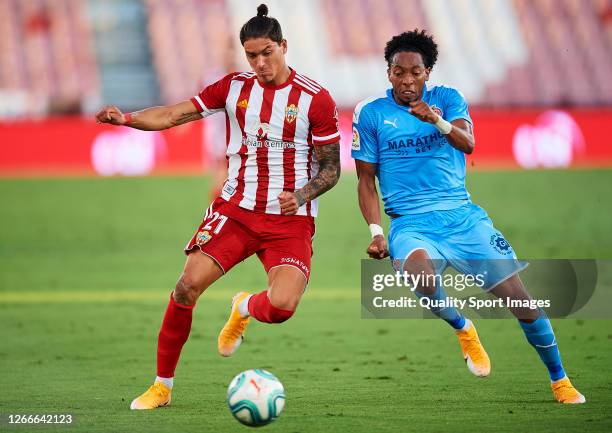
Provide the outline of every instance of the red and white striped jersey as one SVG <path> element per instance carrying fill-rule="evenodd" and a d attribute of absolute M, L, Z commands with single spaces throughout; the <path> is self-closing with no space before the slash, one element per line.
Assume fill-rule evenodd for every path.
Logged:
<path fill-rule="evenodd" d="M 278 195 L 283 191 L 296 191 L 305 185 L 318 171 L 318 165 L 313 150 L 315 145 L 324 145 L 339 142 L 338 115 L 336 105 L 328 91 L 312 80 L 292 70 L 289 80 L 279 86 L 261 84 L 253 72 L 233 73 L 207 87 L 191 100 L 203 117 L 222 111 L 226 112 L 226 133 L 228 168 L 228 178 L 222 190 L 222 198 L 243 208 L 261 213 L 280 214 Z M 317 199 L 300 207 L 298 215 L 317 216 Z"/>

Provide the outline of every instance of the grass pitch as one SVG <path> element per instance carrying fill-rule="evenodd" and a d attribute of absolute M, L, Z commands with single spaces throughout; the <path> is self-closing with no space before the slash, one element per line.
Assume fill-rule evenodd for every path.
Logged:
<path fill-rule="evenodd" d="M 195 229 L 207 204 L 207 182 L 199 178 L 78 179 L 0 180 L 0 372 L 0 431 L 43 431 L 45 427 L 15 427 L 6 425 L 6 413 L 74 413 L 75 425 L 64 430 L 75 432 L 225 432 L 247 430 L 232 418 L 224 403 L 227 384 L 238 371 L 259 367 L 271 370 L 286 385 L 287 401 L 283 416 L 265 430 L 282 432 L 525 431 L 612 431 L 609 363 L 612 359 L 610 320 L 554 320 L 565 366 L 580 391 L 586 395 L 588 404 L 569 408 L 553 402 L 545 369 L 513 320 L 478 320 L 478 331 L 492 359 L 493 371 L 488 379 L 473 378 L 462 360 L 456 338 L 444 322 L 429 320 L 360 320 L 359 262 L 370 238 L 357 208 L 354 176 L 348 173 L 337 187 L 321 199 L 311 283 L 294 319 L 277 327 L 252 322 L 243 346 L 234 357 L 225 360 L 216 354 L 216 335 L 226 318 L 231 297 L 236 290 L 262 290 L 266 275 L 255 257 L 238 266 L 204 294 L 195 310 L 193 329 L 177 371 L 172 406 L 155 411 L 131 412 L 128 403 L 149 385 L 154 376 L 156 337 L 169 293 L 183 265 L 182 248 Z M 571 171 L 474 173 L 467 175 L 473 200 L 483 206 L 522 258 L 612 258 L 612 232 L 610 228 L 612 171 Z"/>

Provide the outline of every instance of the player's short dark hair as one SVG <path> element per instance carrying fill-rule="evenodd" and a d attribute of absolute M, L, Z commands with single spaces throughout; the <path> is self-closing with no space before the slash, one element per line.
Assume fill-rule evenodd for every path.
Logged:
<path fill-rule="evenodd" d="M 240 30 L 240 41 L 243 46 L 246 40 L 258 38 L 268 38 L 280 44 L 282 42 L 283 38 L 282 30 L 279 21 L 272 17 L 268 17 L 268 7 L 264 4 L 260 4 L 257 9 L 257 15 L 245 23 Z"/>
<path fill-rule="evenodd" d="M 409 32 L 405 32 L 395 36 L 386 44 L 384 55 L 388 65 L 390 67 L 394 55 L 399 52 L 413 52 L 420 53 L 423 59 L 424 64 L 426 68 L 432 68 L 437 61 L 438 53 L 438 47 L 432 36 L 428 34 L 425 30 L 420 30 L 416 29 Z"/>

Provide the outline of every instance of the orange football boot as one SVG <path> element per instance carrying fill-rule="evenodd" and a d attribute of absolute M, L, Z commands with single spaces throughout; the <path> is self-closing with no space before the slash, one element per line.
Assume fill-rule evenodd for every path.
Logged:
<path fill-rule="evenodd" d="M 562 403 L 571 404 L 581 404 L 586 402 L 586 398 L 582 394 L 576 390 L 567 377 L 561 379 L 551 383 L 551 387 L 555 398 L 558 402 Z"/>
<path fill-rule="evenodd" d="M 171 389 L 161 382 L 155 382 L 147 391 L 132 401 L 130 408 L 133 410 L 152 409 L 169 405 L 171 401 Z"/>
<path fill-rule="evenodd" d="M 459 340 L 463 356 L 466 362 L 468 369 L 475 375 L 479 377 L 485 377 L 489 375 L 491 370 L 491 365 L 489 357 L 480 341 L 474 325 L 468 318 L 466 321 L 469 326 L 467 330 L 459 330 L 455 332 Z"/>
<path fill-rule="evenodd" d="M 252 294 L 245 292 L 239 292 L 233 297 L 230 315 L 228 320 L 222 329 L 218 337 L 218 350 L 220 355 L 227 357 L 231 356 L 239 347 L 243 339 L 243 335 L 250 320 L 250 316 L 244 317 L 239 313 L 238 304 Z"/>

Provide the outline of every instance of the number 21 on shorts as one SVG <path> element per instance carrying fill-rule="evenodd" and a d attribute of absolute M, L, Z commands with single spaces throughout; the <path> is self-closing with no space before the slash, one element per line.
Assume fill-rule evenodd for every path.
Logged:
<path fill-rule="evenodd" d="M 207 218 L 207 222 L 201 229 L 206 230 L 212 231 L 214 234 L 218 234 L 228 219 L 228 216 L 222 215 L 215 211 Z M 214 228 L 213 230 L 213 226 L 215 226 Z"/>

